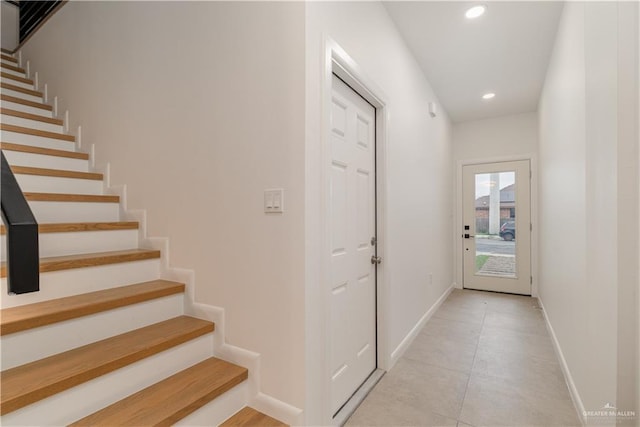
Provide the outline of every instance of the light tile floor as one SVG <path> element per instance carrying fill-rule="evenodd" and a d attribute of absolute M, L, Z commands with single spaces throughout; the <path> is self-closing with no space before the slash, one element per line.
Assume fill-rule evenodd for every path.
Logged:
<path fill-rule="evenodd" d="M 575 426 L 580 425 L 544 322 L 542 313 L 535 298 L 467 290 L 454 290 L 425 326 L 406 353 L 375 387 L 347 422 L 347 426 Z"/>

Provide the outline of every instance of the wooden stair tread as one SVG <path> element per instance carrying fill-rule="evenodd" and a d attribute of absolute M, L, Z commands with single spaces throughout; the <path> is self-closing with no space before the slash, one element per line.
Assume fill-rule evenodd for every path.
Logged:
<path fill-rule="evenodd" d="M 163 280 L 155 280 L 146 282 L 61 298 L 15 307 L 0 310 L 0 335 L 5 335 L 84 316 L 166 296 L 184 292 L 185 284 Z"/>
<path fill-rule="evenodd" d="M 0 373 L 0 414 L 5 414 L 135 362 L 213 331 L 215 326 L 210 322 L 186 316 L 181 316 L 175 318 L 90 344 L 4 371 Z"/>
<path fill-rule="evenodd" d="M 71 135 L 54 132 L 46 131 L 13 125 L 2 123 L 0 123 L 0 130 L 19 133 L 31 135 L 62 140 L 70 142 L 75 142 L 75 136 Z"/>
<path fill-rule="evenodd" d="M 0 63 L 0 68 L 4 68 L 7 69 L 24 74 L 26 74 L 26 73 L 25 69 L 22 68 L 17 66 L 17 62 L 16 60 L 16 65 L 7 64 L 3 63 Z"/>
<path fill-rule="evenodd" d="M 56 177 L 93 180 L 103 180 L 103 174 L 99 173 L 84 172 L 64 170 L 33 167 L 17 166 L 10 166 L 14 174 L 32 175 Z"/>
<path fill-rule="evenodd" d="M 3 94 L 0 94 L 0 100 L 9 102 L 16 103 L 28 106 L 45 110 L 52 111 L 53 107 L 49 105 L 39 102 L 37 102 Z"/>
<path fill-rule="evenodd" d="M 34 81 L 30 79 L 23 77 L 17 76 L 13 74 L 2 72 L 0 72 L 0 77 L 1 77 L 17 81 L 23 83 L 33 85 Z"/>
<path fill-rule="evenodd" d="M 264 427 L 286 427 L 287 425 L 254 409 L 249 407 L 245 407 L 220 425 L 220 427 L 235 427 L 233 426 L 253 427 L 257 426 Z"/>
<path fill-rule="evenodd" d="M 7 54 L 2 53 L 4 54 L 1 55 L 2 59 L 7 60 L 13 62 L 17 64 L 17 59 Z"/>
<path fill-rule="evenodd" d="M 247 379 L 248 375 L 247 369 L 212 357 L 132 395 L 74 423 L 70 426 L 145 426 L 172 425 L 233 387 Z"/>
<path fill-rule="evenodd" d="M 24 195 L 27 201 L 39 201 L 62 202 L 87 202 L 110 203 L 119 203 L 119 196 L 115 195 L 93 195 L 75 194 L 51 193 L 25 192 Z"/>
<path fill-rule="evenodd" d="M 88 160 L 90 156 L 86 153 L 44 148 L 6 142 L 0 142 L 0 149 L 10 151 L 22 152 L 27 153 L 71 158 L 83 160 Z"/>
<path fill-rule="evenodd" d="M 14 91 L 42 98 L 43 97 L 43 93 L 39 91 L 28 89 L 8 83 L 4 82 L 0 83 L 0 88 Z"/>
<path fill-rule="evenodd" d="M 6 108 L 0 108 L 0 114 L 10 116 L 33 120 L 51 124 L 63 126 L 63 121 L 60 119 L 50 118 L 34 114 L 24 112 Z"/>
<path fill-rule="evenodd" d="M 130 250 L 114 251 L 84 254 L 40 258 L 40 273 L 71 269 L 91 267 L 120 263 L 146 260 L 160 258 L 160 251 L 156 250 L 138 249 L 132 249 Z M 2 262 L 1 265 L 0 277 L 5 278 L 7 273 L 6 262 Z"/>
<path fill-rule="evenodd" d="M 116 222 L 85 222 L 63 223 L 47 223 L 38 225 L 39 234 L 48 233 L 79 232 L 94 231 L 109 231 L 120 230 L 139 229 L 139 223 L 134 221 L 118 221 Z M 0 235 L 6 234 L 6 229 L 4 225 L 0 225 Z"/>

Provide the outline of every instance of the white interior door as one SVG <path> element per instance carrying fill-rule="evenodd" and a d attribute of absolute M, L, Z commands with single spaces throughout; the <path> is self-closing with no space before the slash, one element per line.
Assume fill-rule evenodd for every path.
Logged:
<path fill-rule="evenodd" d="M 331 408 L 334 415 L 376 368 L 376 264 L 372 264 L 372 257 L 376 255 L 375 239 L 375 109 L 334 74 L 332 86 L 331 125 L 331 149 L 329 212 L 331 247 L 331 278 L 328 288 L 330 295 L 330 318 Z"/>
<path fill-rule="evenodd" d="M 528 160 L 474 165 L 463 166 L 463 222 L 462 229 L 464 269 L 463 274 L 464 288 L 495 291 L 527 295 L 531 295 L 531 230 L 530 207 L 530 166 Z"/>

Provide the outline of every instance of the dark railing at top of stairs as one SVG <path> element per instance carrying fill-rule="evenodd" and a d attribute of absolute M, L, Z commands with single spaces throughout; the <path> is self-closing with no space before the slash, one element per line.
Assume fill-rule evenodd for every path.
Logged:
<path fill-rule="evenodd" d="M 6 263 L 8 287 L 9 293 L 19 294 L 39 291 L 39 260 L 38 225 L 32 212 L 3 153 L 1 153 L 1 191 L 0 200 L 2 217 L 6 230 Z"/>
<path fill-rule="evenodd" d="M 49 15 L 64 2 L 61 0 L 39 1 L 23 1 L 18 1 L 19 5 L 19 40 L 21 44 L 23 42 L 28 38 L 31 33 L 35 31 L 42 22 L 47 19 Z"/>

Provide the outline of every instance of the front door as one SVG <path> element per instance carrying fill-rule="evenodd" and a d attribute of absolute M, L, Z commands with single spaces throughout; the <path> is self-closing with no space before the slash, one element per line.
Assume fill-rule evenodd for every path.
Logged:
<path fill-rule="evenodd" d="M 336 413 L 376 368 L 376 264 L 371 261 L 376 254 L 375 187 L 375 108 L 334 74 L 332 86 L 330 145 L 331 157 L 330 176 L 329 216 L 331 271 L 331 279 L 327 290 L 330 294 L 330 360 L 331 404 L 332 414 Z"/>
<path fill-rule="evenodd" d="M 530 166 L 528 160 L 463 166 L 463 221 L 461 235 L 463 242 L 463 288 L 503 292 L 526 295 L 531 295 L 531 264 L 530 257 L 531 247 L 530 196 Z"/>

